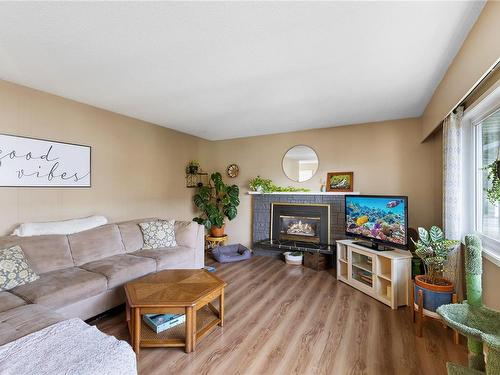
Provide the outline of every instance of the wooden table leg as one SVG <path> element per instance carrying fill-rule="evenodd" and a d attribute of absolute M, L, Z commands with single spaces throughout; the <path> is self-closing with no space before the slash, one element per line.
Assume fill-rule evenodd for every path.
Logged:
<path fill-rule="evenodd" d="M 413 287 L 412 289 L 410 295 L 410 302 L 412 310 L 412 319 L 413 323 L 415 323 L 415 319 L 416 315 L 415 312 L 414 295 L 414 289 Z M 413 284 L 412 282 L 412 288 L 413 286 Z"/>
<path fill-rule="evenodd" d="M 219 326 L 223 327 L 224 323 L 224 290 L 223 288 L 219 297 L 219 317 L 220 321 Z"/>
<path fill-rule="evenodd" d="M 186 307 L 186 314 L 185 335 L 185 349 L 186 353 L 188 353 L 192 352 L 193 348 L 193 308 L 191 305 L 190 307 Z"/>
<path fill-rule="evenodd" d="M 134 308 L 133 310 L 134 320 L 133 318 L 134 323 L 133 332 L 133 348 L 137 356 L 139 356 L 140 352 L 140 348 L 141 326 L 141 321 L 140 308 Z"/>
<path fill-rule="evenodd" d="M 193 352 L 196 348 L 197 340 L 197 313 L 196 309 L 193 308 L 192 319 L 192 350 Z"/>
<path fill-rule="evenodd" d="M 418 290 L 418 314 L 419 316 L 417 328 L 417 335 L 418 337 L 422 337 L 422 333 L 423 317 L 424 317 L 423 312 L 423 292 L 422 290 Z"/>

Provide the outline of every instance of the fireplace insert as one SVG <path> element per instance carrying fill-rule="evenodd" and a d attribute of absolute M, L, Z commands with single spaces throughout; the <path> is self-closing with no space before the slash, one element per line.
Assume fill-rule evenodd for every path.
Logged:
<path fill-rule="evenodd" d="M 317 244 L 328 244 L 330 239 L 329 230 L 329 205 L 310 204 L 273 203 L 271 206 L 271 240 L 288 241 L 296 241 Z"/>

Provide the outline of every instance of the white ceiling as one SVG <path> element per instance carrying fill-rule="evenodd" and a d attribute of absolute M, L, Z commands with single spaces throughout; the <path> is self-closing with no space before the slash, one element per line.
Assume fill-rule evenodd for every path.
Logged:
<path fill-rule="evenodd" d="M 0 79 L 11 81 L 212 140 L 420 116 L 446 70 L 483 7 L 484 2 L 448 1 L 440 2 L 129 2 L 66 2 L 0 3 Z"/>

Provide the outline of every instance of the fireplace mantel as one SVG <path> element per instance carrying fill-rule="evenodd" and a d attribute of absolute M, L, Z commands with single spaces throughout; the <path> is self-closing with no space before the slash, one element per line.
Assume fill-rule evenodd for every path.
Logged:
<path fill-rule="evenodd" d="M 316 192 L 312 191 L 308 192 L 273 192 L 263 193 L 254 191 L 250 191 L 246 193 L 249 195 L 314 195 L 326 195 L 341 196 L 349 194 L 350 195 L 358 195 L 361 193 L 359 192 L 322 192 L 318 191 Z"/>

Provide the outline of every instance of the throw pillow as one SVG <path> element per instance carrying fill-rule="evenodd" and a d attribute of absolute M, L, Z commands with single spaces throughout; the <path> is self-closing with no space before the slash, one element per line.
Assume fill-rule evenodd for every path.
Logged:
<path fill-rule="evenodd" d="M 21 247 L 17 245 L 9 248 L 0 250 L 0 291 L 12 289 L 17 286 L 26 284 L 36 280 L 40 277 L 29 266 Z"/>
<path fill-rule="evenodd" d="M 175 220 L 158 220 L 154 221 L 142 223 L 139 224 L 143 235 L 144 245 L 143 249 L 153 249 L 165 247 L 173 247 L 177 246 L 174 229 Z"/>

